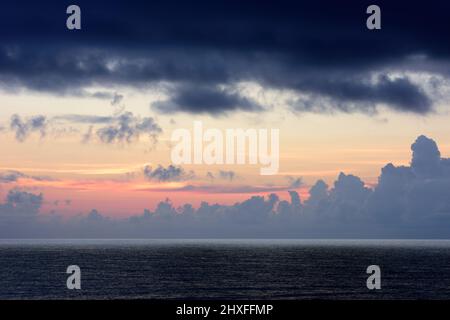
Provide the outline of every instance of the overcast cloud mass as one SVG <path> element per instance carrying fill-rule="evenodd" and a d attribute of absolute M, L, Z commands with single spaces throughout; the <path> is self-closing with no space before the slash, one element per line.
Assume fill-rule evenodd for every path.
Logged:
<path fill-rule="evenodd" d="M 168 87 L 168 98 L 152 104 L 153 110 L 163 113 L 192 113 L 225 114 L 236 111 L 260 112 L 269 108 L 242 94 L 236 87 L 239 83 L 250 82 L 257 83 L 265 88 L 288 90 L 294 94 L 289 107 L 296 112 L 361 112 L 373 115 L 381 105 L 399 112 L 428 114 L 433 112 L 450 74 L 450 49 L 448 38 L 450 4 L 446 1 L 429 1 L 426 6 L 398 1 L 377 1 L 383 9 L 383 32 L 369 32 L 365 25 L 365 10 L 371 1 L 363 1 L 350 5 L 333 1 L 276 1 L 195 1 L 183 2 L 163 1 L 136 1 L 131 4 L 127 1 L 77 1 L 83 12 L 83 26 L 81 31 L 69 33 L 60 27 L 68 3 L 48 1 L 31 2 L 22 0 L 23 4 L 3 4 L 0 14 L 0 84 L 5 89 L 12 90 L 29 89 L 61 95 L 86 95 L 112 99 L 103 93 L 89 94 L 87 89 L 98 85 L 107 86 L 122 85 L 141 88 L 157 83 L 166 83 Z M 102 134 L 101 139 L 109 141 L 116 138 Z M 118 96 L 112 98 L 116 105 L 121 101 Z"/>

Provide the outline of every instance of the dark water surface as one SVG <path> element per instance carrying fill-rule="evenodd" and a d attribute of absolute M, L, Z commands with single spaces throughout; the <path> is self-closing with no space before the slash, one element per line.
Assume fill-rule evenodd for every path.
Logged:
<path fill-rule="evenodd" d="M 118 240 L 0 240 L 0 299 L 83 299 L 87 298 L 102 299 L 122 298 L 129 299 L 191 299 L 318 299 L 450 299 L 450 241 L 344 240 Z M 373 264 L 381 266 L 382 275 L 382 289 L 370 291 L 366 286 L 366 267 Z M 80 291 L 66 289 L 66 268 L 70 265 L 79 265 L 82 272 Z"/>

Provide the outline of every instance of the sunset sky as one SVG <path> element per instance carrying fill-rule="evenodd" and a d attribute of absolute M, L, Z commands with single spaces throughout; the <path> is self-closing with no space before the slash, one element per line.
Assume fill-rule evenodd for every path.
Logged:
<path fill-rule="evenodd" d="M 278 194 L 282 198 L 288 198 L 287 190 L 297 190 L 303 200 L 308 198 L 308 190 L 319 178 L 332 186 L 340 172 L 359 176 L 370 189 L 375 186 L 382 167 L 389 163 L 408 166 L 411 160 L 411 144 L 419 135 L 426 135 L 437 142 L 443 158 L 450 157 L 450 53 L 445 26 L 444 9 L 410 8 L 412 12 L 423 17 L 419 26 L 394 5 L 382 4 L 382 30 L 368 31 L 365 25 L 365 2 L 346 9 L 317 1 L 308 5 L 289 3 L 282 6 L 255 1 L 196 2 L 176 5 L 138 2 L 126 8 L 122 2 L 78 1 L 82 14 L 82 30 L 67 30 L 65 26 L 67 2 L 26 3 L 24 11 L 18 6 L 2 5 L 0 16 L 0 199 L 4 200 L 10 190 L 17 189 L 43 195 L 44 199 L 40 214 L 58 213 L 63 216 L 86 214 L 94 209 L 109 217 L 125 217 L 141 213 L 169 197 L 175 205 L 190 203 L 197 207 L 202 202 L 232 204 L 256 195 Z M 178 128 L 192 129 L 193 121 L 202 121 L 205 128 L 275 128 L 280 130 L 280 167 L 277 175 L 262 176 L 259 172 L 260 165 L 183 165 L 181 174 L 165 181 L 145 174 L 145 166 L 168 168 L 171 164 L 171 133 Z M 128 126 L 122 136 L 120 125 Z"/>

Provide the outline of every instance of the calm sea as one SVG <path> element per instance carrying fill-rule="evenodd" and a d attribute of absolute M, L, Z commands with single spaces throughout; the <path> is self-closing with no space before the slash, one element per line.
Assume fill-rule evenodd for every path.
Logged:
<path fill-rule="evenodd" d="M 450 241 L 344 240 L 110 240 L 0 240 L 0 299 L 219 299 L 450 299 Z M 381 269 L 381 290 L 368 290 L 366 286 L 366 269 L 368 265 L 379 265 Z M 66 285 L 66 268 L 70 265 L 78 265 L 81 269 L 81 290 L 67 290 Z"/>

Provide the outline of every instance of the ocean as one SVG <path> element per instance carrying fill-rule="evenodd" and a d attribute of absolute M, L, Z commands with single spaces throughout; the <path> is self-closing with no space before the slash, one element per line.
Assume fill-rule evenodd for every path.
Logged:
<path fill-rule="evenodd" d="M 450 299 L 450 241 L 444 240 L 0 240 L 0 299 Z M 366 270 L 368 265 L 379 265 L 381 270 L 381 290 L 369 290 L 366 286 L 367 275 Z M 69 265 L 78 265 L 81 270 L 81 290 L 68 290 L 66 286 L 67 277 L 66 270 Z"/>

